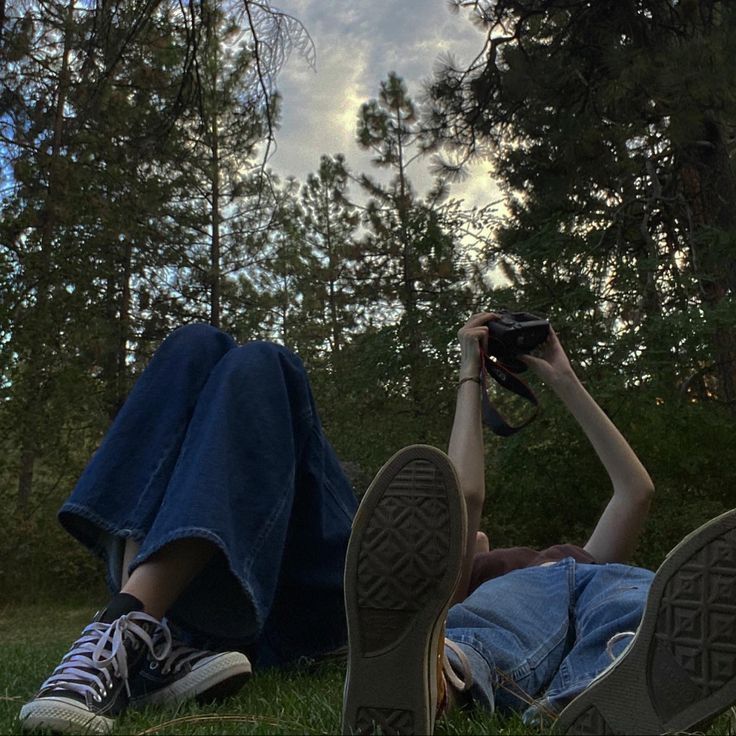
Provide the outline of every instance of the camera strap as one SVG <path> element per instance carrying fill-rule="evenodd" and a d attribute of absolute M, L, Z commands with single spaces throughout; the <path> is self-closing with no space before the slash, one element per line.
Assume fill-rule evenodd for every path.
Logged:
<path fill-rule="evenodd" d="M 527 425 L 536 418 L 539 410 L 539 403 L 537 397 L 528 385 L 514 373 L 497 360 L 482 353 L 481 369 L 482 409 L 483 422 L 497 435 L 506 437 L 512 435 Z M 488 396 L 487 379 L 489 374 L 499 385 L 530 402 L 534 408 L 532 413 L 522 424 L 515 426 L 510 425 L 492 404 Z"/>

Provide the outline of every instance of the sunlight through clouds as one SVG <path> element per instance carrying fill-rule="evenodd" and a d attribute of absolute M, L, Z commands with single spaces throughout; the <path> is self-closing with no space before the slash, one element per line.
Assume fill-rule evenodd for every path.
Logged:
<path fill-rule="evenodd" d="M 343 153 L 353 172 L 370 171 L 370 154 L 360 149 L 355 141 L 356 121 L 361 104 L 376 96 L 381 82 L 393 70 L 403 77 L 413 98 L 421 97 L 423 82 L 430 78 L 438 57 L 450 53 L 462 63 L 470 61 L 482 47 L 483 37 L 464 16 L 451 14 L 443 0 L 375 0 L 370 3 L 354 0 L 339 2 L 323 0 L 283 0 L 277 5 L 303 22 L 315 43 L 317 54 L 316 74 L 298 55 L 293 55 L 277 80 L 277 87 L 283 96 L 281 126 L 277 134 L 277 151 L 269 163 L 282 176 L 292 175 L 301 181 L 318 168 L 320 155 Z M 484 205 L 499 199 L 499 192 L 488 173 L 490 166 L 486 161 L 473 166 L 468 179 L 452 188 L 453 196 L 465 199 L 466 205 Z M 410 175 L 419 193 L 426 193 L 432 181 L 424 166 L 419 163 Z"/>

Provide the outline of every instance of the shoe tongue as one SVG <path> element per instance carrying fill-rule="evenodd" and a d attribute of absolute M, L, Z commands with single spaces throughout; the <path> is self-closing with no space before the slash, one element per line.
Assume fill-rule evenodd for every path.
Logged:
<path fill-rule="evenodd" d="M 107 623 L 111 623 L 121 616 L 134 611 L 144 611 L 144 604 L 133 595 L 125 593 L 119 593 L 114 596 L 105 609 L 99 612 L 95 618 L 96 622 Z"/>

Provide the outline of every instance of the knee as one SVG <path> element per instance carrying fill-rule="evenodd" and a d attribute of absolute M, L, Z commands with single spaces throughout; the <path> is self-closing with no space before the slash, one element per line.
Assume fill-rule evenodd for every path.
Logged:
<path fill-rule="evenodd" d="M 175 329 L 163 342 L 160 349 L 169 352 L 173 352 L 202 357 L 211 355 L 220 356 L 235 346 L 233 339 L 228 335 L 220 330 L 208 324 L 202 323 L 193 323 Z"/>
<path fill-rule="evenodd" d="M 225 360 L 230 364 L 231 369 L 237 372 L 245 372 L 251 375 L 259 375 L 265 377 L 272 377 L 280 373 L 304 373 L 302 361 L 293 353 L 282 345 L 266 341 L 251 341 L 233 350 L 227 355 Z"/>
<path fill-rule="evenodd" d="M 272 363 L 275 361 L 283 361 L 301 364 L 300 359 L 292 352 L 284 346 L 272 342 L 259 340 L 246 343 L 238 348 L 237 352 L 240 359 L 254 364 L 261 363 Z"/>

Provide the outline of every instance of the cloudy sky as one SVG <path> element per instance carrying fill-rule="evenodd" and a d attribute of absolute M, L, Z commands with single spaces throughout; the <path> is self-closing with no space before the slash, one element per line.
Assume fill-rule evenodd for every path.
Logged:
<path fill-rule="evenodd" d="M 305 25 L 315 44 L 317 55 L 315 72 L 298 53 L 293 54 L 279 76 L 277 85 L 283 96 L 282 126 L 277 133 L 277 149 L 270 162 L 274 170 L 283 176 L 292 175 L 303 182 L 307 174 L 317 170 L 321 154 L 343 153 L 351 169 L 356 172 L 370 171 L 369 155 L 355 144 L 356 120 L 360 104 L 377 95 L 380 83 L 393 70 L 403 77 L 412 96 L 419 97 L 422 82 L 430 77 L 439 56 L 449 52 L 462 64 L 471 61 L 482 47 L 483 37 L 465 16 L 452 14 L 443 0 L 275 0 L 274 6 L 296 17 Z M 474 166 L 469 179 L 453 188 L 453 196 L 465 198 L 467 204 L 485 205 L 499 197 L 488 173 L 488 162 Z M 420 193 L 427 191 L 430 181 L 420 162 L 409 174 Z"/>

